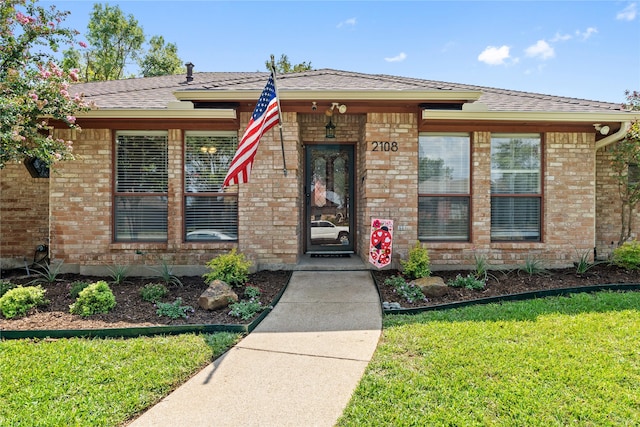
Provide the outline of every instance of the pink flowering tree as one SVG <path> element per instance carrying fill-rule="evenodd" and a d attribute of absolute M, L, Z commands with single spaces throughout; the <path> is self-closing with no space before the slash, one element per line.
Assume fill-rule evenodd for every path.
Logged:
<path fill-rule="evenodd" d="M 72 158 L 72 142 L 52 137 L 51 121 L 62 122 L 71 128 L 77 128 L 76 114 L 89 108 L 84 101 L 82 95 L 73 93 L 73 84 L 78 78 L 76 70 L 65 71 L 57 65 L 55 55 L 61 45 L 74 45 L 77 31 L 60 26 L 69 12 L 60 12 L 53 6 L 46 8 L 37 5 L 35 0 L 1 0 L 0 5 L 0 170 L 9 162 L 19 161 L 29 157 L 38 158 L 48 164 L 60 160 Z"/>

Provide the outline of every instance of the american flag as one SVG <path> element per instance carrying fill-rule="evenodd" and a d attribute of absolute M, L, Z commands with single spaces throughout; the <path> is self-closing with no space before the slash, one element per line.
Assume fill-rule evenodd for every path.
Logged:
<path fill-rule="evenodd" d="M 272 73 L 258 101 L 246 130 L 239 144 L 223 183 L 224 187 L 235 184 L 248 182 L 252 166 L 258 147 L 259 142 L 264 133 L 279 123 L 279 113 L 273 73 Z"/>

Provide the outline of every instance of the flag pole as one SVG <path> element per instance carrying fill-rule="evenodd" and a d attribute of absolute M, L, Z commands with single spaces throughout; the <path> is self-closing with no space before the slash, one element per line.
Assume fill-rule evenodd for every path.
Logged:
<path fill-rule="evenodd" d="M 278 106 L 278 115 L 279 117 L 278 124 L 280 135 L 281 147 L 282 151 L 283 167 L 283 173 L 286 178 L 287 174 L 287 171 L 285 155 L 283 139 L 282 120 L 282 112 L 280 104 L 280 98 L 278 94 L 278 90 L 276 80 L 275 60 L 274 55 L 271 55 L 271 70 L 273 77 L 275 93 L 276 93 L 276 98 Z"/>

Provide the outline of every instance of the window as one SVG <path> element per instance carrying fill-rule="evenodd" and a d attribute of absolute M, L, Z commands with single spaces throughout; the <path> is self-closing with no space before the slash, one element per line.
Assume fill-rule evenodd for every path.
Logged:
<path fill-rule="evenodd" d="M 541 139 L 539 135 L 506 135 L 494 134 L 491 141 L 491 241 L 541 241 L 541 204 L 542 200 L 541 181 Z"/>
<path fill-rule="evenodd" d="M 167 187 L 168 175 L 167 169 L 168 143 L 167 132 L 145 131 L 118 131 L 116 135 L 115 183 L 114 206 L 115 223 L 114 232 L 114 240 L 118 242 L 141 241 L 167 241 L 167 207 L 168 191 Z"/>
<path fill-rule="evenodd" d="M 206 132 L 190 131 L 185 133 L 185 177 L 184 181 L 185 191 L 185 241 L 232 241 L 237 240 L 238 230 L 238 207 L 237 186 L 223 188 L 222 185 L 238 144 L 236 132 Z"/>
<path fill-rule="evenodd" d="M 419 182 L 418 186 L 419 200 L 419 215 L 418 234 L 420 240 L 468 241 L 470 237 L 469 228 L 470 182 L 470 138 L 468 134 L 428 134 L 420 134 L 419 143 Z"/>

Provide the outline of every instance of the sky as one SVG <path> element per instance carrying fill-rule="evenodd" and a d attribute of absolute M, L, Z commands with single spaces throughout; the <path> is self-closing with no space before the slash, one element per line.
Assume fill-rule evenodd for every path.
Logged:
<path fill-rule="evenodd" d="M 146 36 L 162 35 L 166 41 L 177 44 L 180 59 L 195 64 L 194 71 L 266 71 L 265 62 L 273 54 L 277 59 L 284 53 L 292 64 L 307 62 L 315 69 L 326 68 L 363 73 L 391 75 L 620 103 L 625 101 L 625 90 L 640 90 L 640 0 L 634 1 L 369 1 L 157 1 L 112 0 L 99 3 L 119 6 L 124 13 L 136 17 Z M 66 26 L 81 31 L 78 40 L 83 40 L 94 2 L 85 0 L 65 1 L 39 0 L 40 5 L 54 4 L 59 10 L 69 10 L 71 14 L 65 21 Z M 135 74 L 138 68 L 132 63 L 127 70 Z"/>

